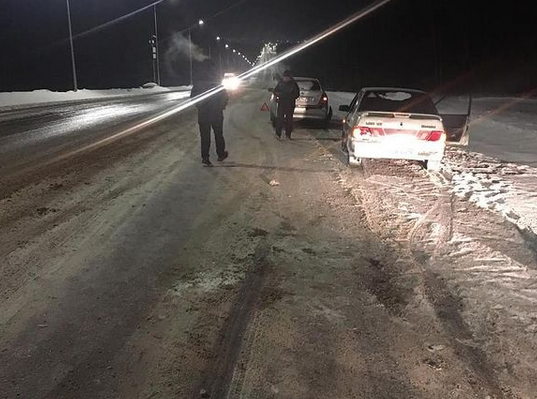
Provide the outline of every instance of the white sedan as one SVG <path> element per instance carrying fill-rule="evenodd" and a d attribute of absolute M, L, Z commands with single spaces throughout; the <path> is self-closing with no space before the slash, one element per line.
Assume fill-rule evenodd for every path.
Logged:
<path fill-rule="evenodd" d="M 360 165 L 364 159 L 400 159 L 424 161 L 427 165 L 427 169 L 435 171 L 440 170 L 446 144 L 446 133 L 442 120 L 432 100 L 425 92 L 417 90 L 394 88 L 363 88 L 355 97 L 350 106 L 341 106 L 339 110 L 349 112 L 343 123 L 343 137 L 342 146 L 347 155 L 348 166 Z"/>

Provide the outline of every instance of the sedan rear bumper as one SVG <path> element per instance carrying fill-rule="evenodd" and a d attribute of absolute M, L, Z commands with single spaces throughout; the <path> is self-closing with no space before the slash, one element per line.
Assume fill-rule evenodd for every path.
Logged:
<path fill-rule="evenodd" d="M 375 142 L 358 139 L 349 140 L 348 149 L 355 158 L 360 159 L 399 159 L 423 161 L 441 161 L 444 155 L 445 143 L 441 141 L 436 142 L 432 142 L 421 140 L 411 140 L 404 143 L 400 141 L 379 141 Z"/>

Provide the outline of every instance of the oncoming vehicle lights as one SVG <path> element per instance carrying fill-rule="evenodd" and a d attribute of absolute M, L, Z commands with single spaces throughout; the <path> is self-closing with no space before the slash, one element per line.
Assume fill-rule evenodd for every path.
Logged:
<path fill-rule="evenodd" d="M 229 73 L 226 73 L 222 82 L 222 86 L 227 90 L 232 91 L 236 91 L 239 87 L 241 82 L 240 79 L 233 74 Z"/>

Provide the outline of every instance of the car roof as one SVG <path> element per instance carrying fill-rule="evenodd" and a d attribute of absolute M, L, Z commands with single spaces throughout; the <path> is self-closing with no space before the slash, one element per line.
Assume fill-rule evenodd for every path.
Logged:
<path fill-rule="evenodd" d="M 426 92 L 422 90 L 416 89 L 405 88 L 397 87 L 364 87 L 359 90 L 361 91 L 400 91 L 412 93 L 417 93 L 426 94 Z"/>

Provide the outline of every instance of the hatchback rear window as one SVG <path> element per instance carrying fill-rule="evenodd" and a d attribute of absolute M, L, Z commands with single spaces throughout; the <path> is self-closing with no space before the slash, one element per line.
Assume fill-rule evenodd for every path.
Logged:
<path fill-rule="evenodd" d="M 297 83 L 301 91 L 320 91 L 321 89 L 320 84 L 318 81 L 314 80 L 298 80 Z"/>

